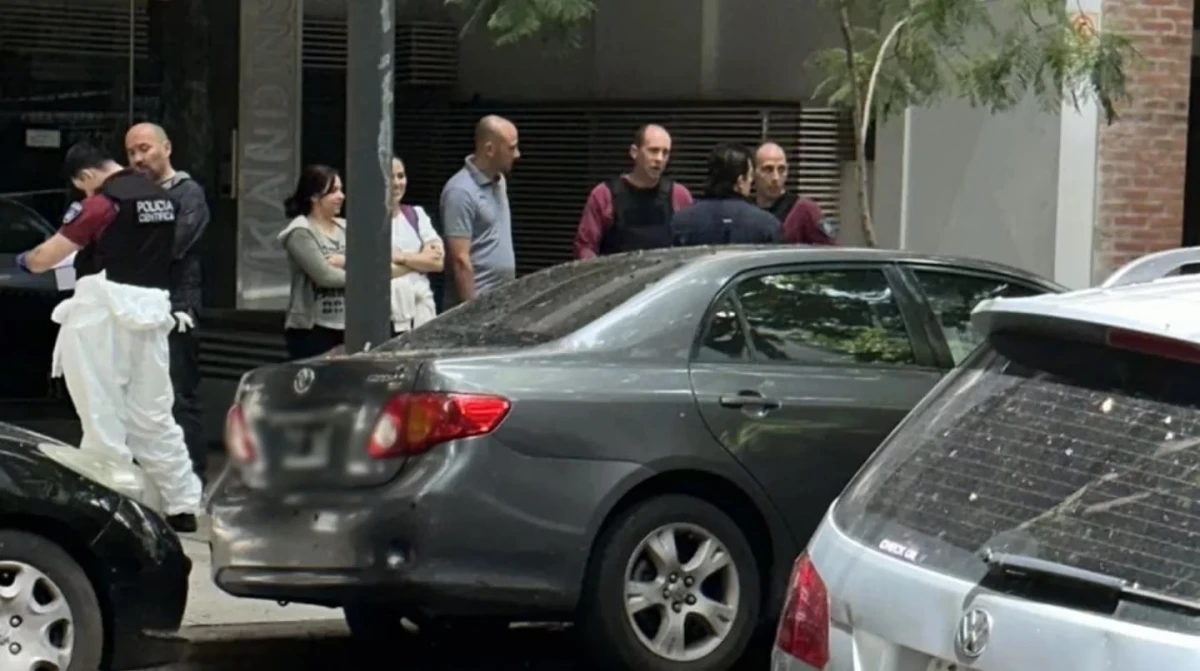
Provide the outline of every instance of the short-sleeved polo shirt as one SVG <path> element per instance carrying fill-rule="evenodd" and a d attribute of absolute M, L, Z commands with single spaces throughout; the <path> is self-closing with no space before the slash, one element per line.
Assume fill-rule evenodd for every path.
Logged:
<path fill-rule="evenodd" d="M 473 267 L 477 294 L 495 287 L 515 277 L 515 256 L 512 239 L 512 227 L 506 180 L 502 174 L 493 179 L 476 168 L 473 154 L 465 159 L 463 168 L 450 178 L 444 187 L 441 195 L 440 210 L 444 239 L 465 238 L 470 240 L 470 256 Z M 446 308 L 461 302 L 454 284 L 453 273 L 446 272 Z"/>

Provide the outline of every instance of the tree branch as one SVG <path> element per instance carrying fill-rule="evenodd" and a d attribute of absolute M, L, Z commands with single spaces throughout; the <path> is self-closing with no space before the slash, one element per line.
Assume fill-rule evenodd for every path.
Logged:
<path fill-rule="evenodd" d="M 897 36 L 902 28 L 907 24 L 911 17 L 907 17 L 896 23 L 882 42 L 869 79 L 865 100 L 863 104 L 863 120 L 861 133 L 860 144 L 864 153 L 867 141 L 868 130 L 871 122 L 872 106 L 875 89 L 880 70 L 889 45 Z"/>

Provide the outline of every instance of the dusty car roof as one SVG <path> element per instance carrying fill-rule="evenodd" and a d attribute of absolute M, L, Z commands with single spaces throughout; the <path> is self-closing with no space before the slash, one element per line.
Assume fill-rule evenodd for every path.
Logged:
<path fill-rule="evenodd" d="M 687 258 L 689 264 L 704 263 L 732 264 L 750 266 L 768 263 L 815 262 L 847 262 L 860 261 L 889 262 L 898 261 L 936 265 L 945 265 L 963 269 L 974 269 L 1007 274 L 1043 284 L 1055 285 L 1045 277 L 1011 265 L 962 256 L 932 254 L 903 250 L 874 248 L 806 245 L 774 245 L 728 245 L 672 248 L 635 253 L 660 255 L 664 258 L 682 257 Z M 624 255 L 615 255 L 605 258 L 616 258 Z"/>
<path fill-rule="evenodd" d="M 1062 293 L 1016 298 L 1000 298 L 983 301 L 973 310 L 972 323 L 984 337 L 1009 327 L 1024 326 L 1058 331 L 1077 330 L 1088 326 L 1122 329 L 1200 344 L 1200 275 L 1154 277 L 1158 274 L 1171 272 L 1200 259 L 1200 248 L 1188 250 L 1176 250 L 1140 259 L 1117 271 L 1110 280 L 1098 287 Z M 1163 263 L 1165 257 L 1175 257 L 1173 262 Z"/>

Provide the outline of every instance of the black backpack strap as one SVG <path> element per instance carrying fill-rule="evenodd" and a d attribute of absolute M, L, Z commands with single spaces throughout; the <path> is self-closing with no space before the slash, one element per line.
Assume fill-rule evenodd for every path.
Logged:
<path fill-rule="evenodd" d="M 796 193 L 789 191 L 782 196 L 783 206 L 782 211 L 785 217 L 790 213 L 800 199 Z"/>
<path fill-rule="evenodd" d="M 659 203 L 662 208 L 663 217 L 662 221 L 670 223 L 673 217 L 675 211 L 673 199 L 675 181 L 669 178 L 663 177 L 659 183 L 659 191 L 658 195 Z"/>

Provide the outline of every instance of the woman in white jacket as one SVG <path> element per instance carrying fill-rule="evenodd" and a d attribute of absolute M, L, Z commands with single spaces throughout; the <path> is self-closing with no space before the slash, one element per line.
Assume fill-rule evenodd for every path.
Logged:
<path fill-rule="evenodd" d="M 443 241 L 434 229 L 430 218 L 424 209 L 403 204 L 407 183 L 406 167 L 400 158 L 394 158 L 392 186 L 392 246 L 393 278 L 391 282 L 391 309 L 394 333 L 400 334 L 422 325 L 437 315 L 434 299 L 427 273 L 443 271 L 444 255 Z"/>

